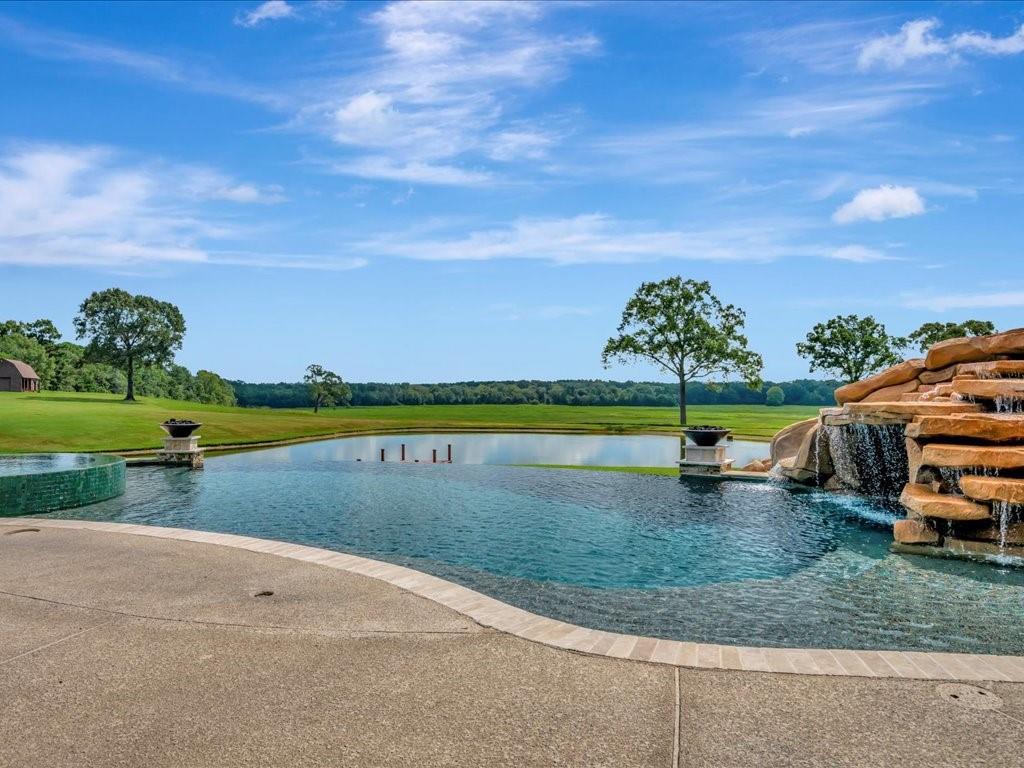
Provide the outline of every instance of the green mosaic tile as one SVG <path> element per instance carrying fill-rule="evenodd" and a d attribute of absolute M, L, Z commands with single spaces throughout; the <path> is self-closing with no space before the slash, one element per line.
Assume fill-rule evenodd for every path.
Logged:
<path fill-rule="evenodd" d="M 106 455 L 89 455 L 89 465 L 77 468 L 17 475 L 0 475 L 0 517 L 7 516 L 28 515 L 87 505 L 124 494 L 126 462 L 123 458 Z"/>

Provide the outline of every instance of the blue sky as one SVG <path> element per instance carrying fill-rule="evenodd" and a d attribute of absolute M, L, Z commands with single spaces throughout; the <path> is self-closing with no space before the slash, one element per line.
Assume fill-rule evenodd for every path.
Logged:
<path fill-rule="evenodd" d="M 710 280 L 719 297 L 747 310 L 750 345 L 765 357 L 767 378 L 801 378 L 808 370 L 793 348 L 812 324 L 838 313 L 872 313 L 894 332 L 907 332 L 926 320 L 992 319 L 1001 329 L 1023 325 L 1022 208 L 1024 201 L 1024 3 L 693 4 L 645 3 L 0 3 L 0 317 L 51 317 L 66 334 L 85 294 L 114 285 L 176 302 L 190 324 L 180 363 L 248 380 L 298 380 L 306 364 L 317 361 L 353 380 L 418 381 L 513 378 L 664 378 L 646 366 L 602 370 L 598 355 L 637 284 L 675 274 Z"/>

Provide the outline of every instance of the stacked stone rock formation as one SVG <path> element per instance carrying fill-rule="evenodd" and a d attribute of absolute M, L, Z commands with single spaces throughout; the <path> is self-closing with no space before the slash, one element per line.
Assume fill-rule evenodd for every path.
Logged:
<path fill-rule="evenodd" d="M 899 498 L 908 515 L 894 526 L 896 549 L 933 554 L 1009 554 L 1024 557 L 1024 328 L 988 336 L 948 340 L 932 346 L 924 358 L 907 361 L 836 391 L 837 408 L 823 409 L 817 419 L 798 423 L 779 433 L 772 445 L 772 457 L 786 478 L 831 489 L 863 490 L 865 471 L 900 473 L 903 484 Z M 858 439 L 891 444 L 893 433 L 905 439 L 906 463 L 874 460 L 884 465 L 871 468 L 856 465 L 865 458 L 845 456 L 836 436 L 845 428 L 861 431 Z"/>

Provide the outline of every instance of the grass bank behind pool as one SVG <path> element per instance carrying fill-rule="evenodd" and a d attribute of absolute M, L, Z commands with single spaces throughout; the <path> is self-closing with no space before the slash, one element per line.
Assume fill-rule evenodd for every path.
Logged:
<path fill-rule="evenodd" d="M 317 415 L 310 410 L 237 408 L 150 398 L 127 404 L 117 395 L 61 392 L 15 393 L 0 392 L 0 452 L 95 451 L 124 451 L 159 448 L 163 434 L 157 425 L 168 418 L 188 418 L 204 423 L 200 431 L 203 446 L 236 445 L 357 433 L 411 431 L 564 431 L 586 433 L 638 434 L 678 433 L 678 410 L 671 408 L 545 405 L 439 405 L 360 407 L 323 410 Z M 781 427 L 817 414 L 815 406 L 693 406 L 689 408 L 691 423 L 716 423 L 733 430 L 736 437 L 767 440 Z"/>
<path fill-rule="evenodd" d="M 540 464 L 527 464 L 518 466 L 547 469 L 570 470 L 580 470 L 610 472 L 622 472 L 634 474 L 668 476 L 675 478 L 679 478 L 680 472 L 679 467 L 662 467 L 616 466 L 582 465 Z"/>

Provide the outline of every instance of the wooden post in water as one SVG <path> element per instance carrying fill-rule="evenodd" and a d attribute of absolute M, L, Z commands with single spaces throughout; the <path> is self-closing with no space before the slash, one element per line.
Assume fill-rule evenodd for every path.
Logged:
<path fill-rule="evenodd" d="M 432 463 L 436 464 L 437 462 L 437 449 L 432 449 Z"/>
<path fill-rule="evenodd" d="M 450 444 L 447 444 L 447 463 L 452 463 L 452 444 L 448 443 Z"/>
<path fill-rule="evenodd" d="M 406 459 L 406 446 L 403 442 L 401 445 L 401 454 L 400 458 L 403 463 Z"/>
<path fill-rule="evenodd" d="M 380 451 L 380 461 L 383 462 L 385 461 L 385 449 L 382 448 Z"/>

